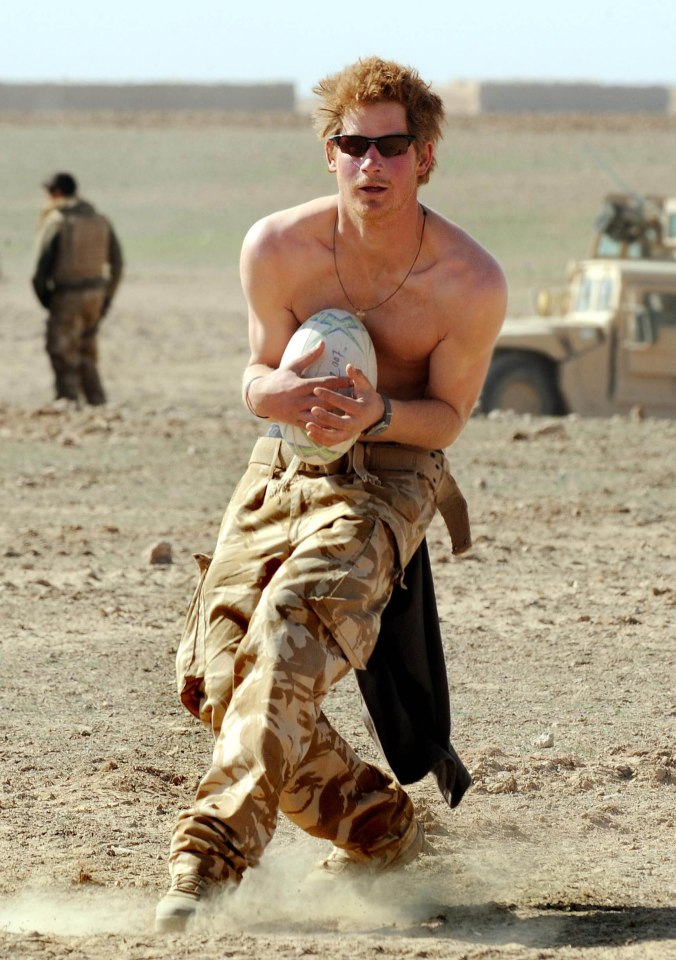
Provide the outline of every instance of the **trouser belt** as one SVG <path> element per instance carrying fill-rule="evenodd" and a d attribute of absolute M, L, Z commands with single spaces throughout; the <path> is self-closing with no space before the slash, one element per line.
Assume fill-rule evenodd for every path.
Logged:
<path fill-rule="evenodd" d="M 448 463 L 442 451 L 400 444 L 358 442 L 348 452 L 331 463 L 314 465 L 304 461 L 296 462 L 297 472 L 306 475 L 320 475 L 333 476 L 352 473 L 355 459 L 362 463 L 366 469 L 375 473 L 382 471 L 399 471 L 409 473 L 421 473 L 429 477 L 432 484 L 437 490 L 436 503 L 451 537 L 453 555 L 461 554 L 471 547 L 471 532 L 467 504 L 455 480 L 448 470 Z M 275 464 L 284 469 L 289 468 L 295 459 L 292 448 L 282 440 L 274 437 L 262 437 L 257 440 L 250 459 L 251 463 Z"/>

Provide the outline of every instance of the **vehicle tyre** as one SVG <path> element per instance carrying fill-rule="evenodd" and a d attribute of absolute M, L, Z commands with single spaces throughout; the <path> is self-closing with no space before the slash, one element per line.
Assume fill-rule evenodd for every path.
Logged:
<path fill-rule="evenodd" d="M 511 410 L 518 414 L 549 415 L 559 415 L 565 412 L 564 405 L 557 385 L 555 366 L 543 358 L 525 353 L 498 353 L 492 360 L 483 389 L 480 403 L 481 411 L 485 413 L 495 409 Z"/>

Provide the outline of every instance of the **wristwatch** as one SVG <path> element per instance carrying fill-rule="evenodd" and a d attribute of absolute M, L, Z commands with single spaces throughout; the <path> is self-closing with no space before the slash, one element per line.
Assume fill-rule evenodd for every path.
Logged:
<path fill-rule="evenodd" d="M 383 417 L 369 428 L 363 432 L 362 436 L 367 437 L 371 437 L 376 436 L 384 432 L 389 427 L 392 416 L 392 412 L 391 403 L 389 397 L 383 393 L 381 395 L 384 405 Z"/>

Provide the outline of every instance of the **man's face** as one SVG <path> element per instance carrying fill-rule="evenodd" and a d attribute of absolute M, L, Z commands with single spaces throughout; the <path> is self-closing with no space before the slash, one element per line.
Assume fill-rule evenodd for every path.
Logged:
<path fill-rule="evenodd" d="M 327 157 L 330 170 L 336 173 L 339 191 L 344 202 L 360 217 L 377 218 L 400 209 L 417 194 L 418 178 L 428 168 L 432 158 L 432 144 L 419 145 L 413 144 L 400 156 L 383 157 L 376 144 L 370 144 L 362 157 L 354 157 L 344 153 L 334 144 L 327 143 Z M 358 134 L 369 138 L 408 133 L 405 107 L 394 101 L 355 106 L 344 115 L 341 134 Z"/>

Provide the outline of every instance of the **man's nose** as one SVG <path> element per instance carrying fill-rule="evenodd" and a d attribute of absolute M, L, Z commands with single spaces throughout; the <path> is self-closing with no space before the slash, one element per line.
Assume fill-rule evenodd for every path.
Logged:
<path fill-rule="evenodd" d="M 361 164 L 362 166 L 368 162 L 372 165 L 382 165 L 382 157 L 375 144 L 370 143 L 366 152 L 361 159 Z"/>

